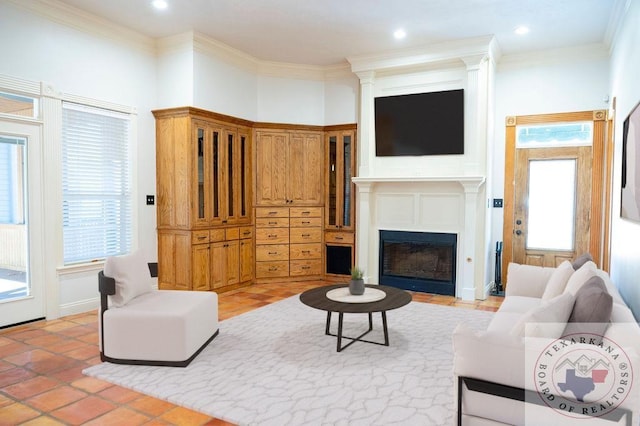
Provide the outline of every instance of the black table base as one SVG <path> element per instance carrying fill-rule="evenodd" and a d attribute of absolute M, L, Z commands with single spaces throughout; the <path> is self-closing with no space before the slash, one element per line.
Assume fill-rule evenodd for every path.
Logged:
<path fill-rule="evenodd" d="M 381 312 L 384 336 L 384 342 L 378 342 L 362 339 L 365 336 L 373 330 L 373 320 L 371 311 L 368 314 L 369 326 L 368 330 L 363 333 L 359 336 L 354 338 L 343 335 L 343 321 L 344 313 L 339 312 L 338 327 L 337 334 L 331 333 L 330 331 L 330 327 L 332 312 L 328 310 L 325 333 L 324 334 L 337 337 L 337 352 L 340 352 L 348 347 L 357 341 L 362 342 L 386 346 L 389 346 L 389 341 L 387 324 L 386 311 Z M 342 339 L 352 340 L 350 342 L 343 346 L 342 345 Z"/>

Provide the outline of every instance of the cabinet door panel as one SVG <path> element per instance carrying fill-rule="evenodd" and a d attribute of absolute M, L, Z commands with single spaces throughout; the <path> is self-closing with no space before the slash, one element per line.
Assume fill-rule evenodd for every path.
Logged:
<path fill-rule="evenodd" d="M 240 241 L 240 281 L 245 282 L 249 281 L 253 279 L 254 264 L 254 260 L 253 239 L 244 239 Z"/>
<path fill-rule="evenodd" d="M 236 284 L 240 282 L 240 262 L 239 241 L 235 240 L 233 241 L 228 241 L 225 243 L 226 265 L 227 278 L 225 285 L 231 285 Z"/>
<path fill-rule="evenodd" d="M 224 286 L 226 283 L 226 267 L 225 242 L 220 242 L 216 243 L 210 244 L 210 249 L 211 281 L 211 288 L 214 289 Z"/>
<path fill-rule="evenodd" d="M 323 177 L 324 163 L 323 154 L 324 154 L 322 133 L 316 133 L 308 134 L 292 134 L 289 149 L 289 189 L 288 196 L 293 205 L 321 204 L 323 196 Z"/>
<path fill-rule="evenodd" d="M 193 290 L 201 290 L 205 291 L 209 290 L 210 276 L 210 259 L 209 244 L 197 244 L 192 246 L 192 280 Z"/>
<path fill-rule="evenodd" d="M 289 157 L 289 138 L 287 133 L 265 133 L 259 132 L 256 143 L 256 168 L 257 172 L 256 179 L 256 203 L 259 205 L 282 205 L 286 204 L 287 198 L 287 166 L 290 162 Z"/>

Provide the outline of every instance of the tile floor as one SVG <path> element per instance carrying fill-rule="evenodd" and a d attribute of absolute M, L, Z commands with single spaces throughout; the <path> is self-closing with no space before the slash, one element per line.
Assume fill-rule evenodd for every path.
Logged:
<path fill-rule="evenodd" d="M 182 407 L 83 375 L 82 371 L 85 367 L 99 363 L 97 324 L 97 315 L 95 311 L 50 321 L 42 321 L 0 330 L 0 425 L 183 425 L 227 425 L 228 423 Z M 307 289 L 327 283 L 318 281 L 294 283 L 262 284 L 219 294 L 219 317 L 223 320 L 300 293 Z M 420 293 L 413 293 L 413 301 L 454 306 L 462 308 L 495 311 L 500 305 L 502 298 L 492 297 L 484 301 L 462 302 L 452 297 Z"/>

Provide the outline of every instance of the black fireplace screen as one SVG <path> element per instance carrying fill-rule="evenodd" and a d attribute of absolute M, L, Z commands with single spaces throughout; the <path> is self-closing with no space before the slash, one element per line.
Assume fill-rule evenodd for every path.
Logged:
<path fill-rule="evenodd" d="M 411 290 L 442 294 L 455 295 L 456 248 L 456 234 L 417 232 L 389 231 L 380 231 L 380 283 Z"/>

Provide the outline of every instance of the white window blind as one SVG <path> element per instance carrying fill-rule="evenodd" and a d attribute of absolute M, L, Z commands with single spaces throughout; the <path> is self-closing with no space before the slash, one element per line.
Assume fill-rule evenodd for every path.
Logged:
<path fill-rule="evenodd" d="M 132 237 L 132 209 L 130 143 L 130 115 L 72 103 L 64 102 L 62 118 L 62 169 L 64 263 L 69 264 L 85 262 L 125 253 L 130 251 Z"/>

